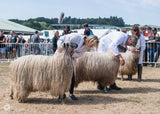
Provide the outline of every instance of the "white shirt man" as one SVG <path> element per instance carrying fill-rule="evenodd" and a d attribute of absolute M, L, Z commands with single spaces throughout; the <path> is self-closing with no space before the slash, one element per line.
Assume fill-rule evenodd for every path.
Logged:
<path fill-rule="evenodd" d="M 124 65 L 125 63 L 124 59 L 123 58 L 120 54 L 119 49 L 118 51 L 118 46 L 120 45 L 125 47 L 126 45 L 133 46 L 137 43 L 137 42 L 136 38 L 129 36 L 124 33 L 119 31 L 114 31 L 116 32 L 112 32 L 101 38 L 100 41 L 98 48 L 98 52 L 101 53 L 105 53 L 110 49 L 113 51 L 114 55 L 119 57 L 120 61 L 120 65 Z"/>
<path fill-rule="evenodd" d="M 101 53 L 106 53 L 110 48 L 113 51 L 114 55 L 119 57 L 120 61 L 120 65 L 124 65 L 125 63 L 125 62 L 118 49 L 119 44 L 120 45 L 126 47 L 127 45 L 132 46 L 136 45 L 137 41 L 137 39 L 135 37 L 126 35 L 125 33 L 118 31 L 114 31 L 116 32 L 112 32 L 101 38 L 100 41 L 98 48 L 98 52 Z M 110 85 L 110 89 L 114 89 L 119 90 L 122 88 L 120 88 L 115 84 L 117 83 L 112 83 L 114 84 Z M 99 82 L 98 88 L 101 87 L 99 88 L 103 88 L 100 84 Z"/>

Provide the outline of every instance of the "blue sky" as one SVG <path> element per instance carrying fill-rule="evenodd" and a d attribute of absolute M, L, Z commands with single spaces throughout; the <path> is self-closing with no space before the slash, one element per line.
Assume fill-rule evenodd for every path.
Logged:
<path fill-rule="evenodd" d="M 1 14 L 0 18 L 9 19 L 26 19 L 40 17 L 52 18 L 59 17 L 60 13 L 64 11 L 66 17 L 67 16 L 82 18 L 91 18 L 106 17 L 115 16 L 122 17 L 124 20 L 126 24 L 136 24 L 147 25 L 145 24 L 152 25 L 159 25 L 160 27 L 160 0 L 2 0 L 0 4 L 1 4 L 0 10 Z"/>

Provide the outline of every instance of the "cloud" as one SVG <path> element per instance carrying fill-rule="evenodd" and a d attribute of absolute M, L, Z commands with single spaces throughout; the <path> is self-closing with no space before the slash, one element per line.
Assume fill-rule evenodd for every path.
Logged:
<path fill-rule="evenodd" d="M 151 6 L 151 7 L 154 6 L 156 7 L 160 5 L 160 0 L 153 0 L 155 1 L 151 0 L 141 0 L 141 4 L 148 6 L 148 7 Z"/>

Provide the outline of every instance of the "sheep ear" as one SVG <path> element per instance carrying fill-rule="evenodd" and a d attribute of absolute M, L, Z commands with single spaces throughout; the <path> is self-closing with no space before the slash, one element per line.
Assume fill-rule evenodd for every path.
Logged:
<path fill-rule="evenodd" d="M 65 42 L 64 44 L 63 42 L 63 48 L 67 47 L 66 46 Z"/>
<path fill-rule="evenodd" d="M 69 47 L 69 43 L 67 43 L 67 47 Z"/>

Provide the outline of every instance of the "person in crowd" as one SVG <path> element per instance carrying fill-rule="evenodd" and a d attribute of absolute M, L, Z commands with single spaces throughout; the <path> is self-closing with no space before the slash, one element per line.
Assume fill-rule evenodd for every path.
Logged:
<path fill-rule="evenodd" d="M 142 27 L 141 30 L 141 35 L 142 33 L 144 37 L 146 33 L 146 28 L 144 27 Z"/>
<path fill-rule="evenodd" d="M 12 54 L 13 56 L 12 52 L 13 54 L 12 44 L 10 44 L 11 42 L 11 36 L 9 34 L 7 38 L 6 39 L 6 40 L 8 51 L 8 59 L 10 59 L 13 57 Z"/>
<path fill-rule="evenodd" d="M 148 51 L 146 50 L 148 50 L 147 47 L 147 45 L 144 52 L 144 62 L 146 63 L 143 63 L 143 66 L 147 66 Z M 146 35 L 146 28 L 144 27 L 141 28 L 141 33 L 144 37 L 145 38 L 145 42 L 147 42 L 148 37 L 147 39 L 145 35 Z"/>
<path fill-rule="evenodd" d="M 59 32 L 57 30 L 54 34 L 54 36 L 52 40 L 53 42 L 53 48 L 54 54 L 57 49 L 57 42 L 59 38 Z"/>
<path fill-rule="evenodd" d="M 7 42 L 8 34 L 6 37 L 5 44 L 6 42 L 5 47 L 5 58 L 8 59 L 8 40 Z M 9 63 L 9 60 L 8 61 Z"/>
<path fill-rule="evenodd" d="M 89 28 L 88 23 L 85 23 L 83 26 L 85 30 L 84 31 L 84 35 L 88 36 L 93 35 L 92 29 L 91 31 Z"/>
<path fill-rule="evenodd" d="M 137 37 L 138 38 L 137 47 L 138 47 L 140 52 L 137 52 L 141 54 L 139 56 L 138 71 L 138 81 L 140 82 L 142 79 L 142 69 L 143 55 L 144 51 L 146 47 L 145 40 L 143 33 L 141 33 L 139 27 L 137 26 L 133 26 L 135 27 L 132 27 L 131 31 L 132 35 Z M 134 52 L 138 51 L 136 50 L 132 47 L 131 46 L 129 50 L 133 51 L 131 52 L 136 51 Z M 129 80 L 132 80 L 132 76 L 130 76 L 132 75 L 128 76 Z"/>
<path fill-rule="evenodd" d="M 156 50 L 156 54 L 155 57 L 154 62 L 157 62 L 159 57 L 160 51 L 160 37 L 158 33 L 157 32 L 157 28 L 153 28 L 153 33 L 154 35 L 152 36 L 156 38 L 154 38 L 156 41 L 155 40 L 157 48 Z"/>
<path fill-rule="evenodd" d="M 18 35 L 16 35 L 14 31 L 10 31 L 10 35 L 8 39 L 9 40 L 9 43 L 13 43 L 11 44 L 11 48 L 10 48 L 11 50 L 8 51 L 13 53 L 11 53 L 12 54 L 12 58 L 15 58 L 16 57 L 16 50 L 18 46 L 19 38 Z M 10 54 L 10 53 L 9 53 Z"/>
<path fill-rule="evenodd" d="M 66 35 L 71 33 L 73 31 L 71 31 L 69 26 L 65 26 L 65 28 L 62 34 L 62 35 Z"/>
<path fill-rule="evenodd" d="M 35 31 L 35 34 L 31 36 L 33 37 L 31 39 L 34 44 L 33 48 L 34 46 L 34 54 L 36 55 L 40 54 L 40 51 L 39 44 L 41 40 L 39 36 L 38 31 Z"/>
<path fill-rule="evenodd" d="M 147 36 L 146 34 L 148 34 L 147 46 L 149 57 L 150 66 L 153 67 L 154 67 L 154 54 L 156 51 L 156 43 L 155 45 L 156 39 L 154 33 L 154 28 L 153 30 L 150 26 L 148 29 L 148 33 L 144 34 Z"/>
<path fill-rule="evenodd" d="M 71 55 L 73 59 L 73 63 L 74 69 L 73 75 L 71 83 L 71 86 L 69 91 L 70 93 L 69 97 L 73 100 L 77 100 L 78 99 L 74 96 L 73 92 L 74 94 L 74 85 L 75 81 L 76 69 L 75 70 L 76 63 L 76 59 L 83 55 L 83 53 L 87 51 L 88 47 L 97 47 L 98 45 L 98 41 L 99 43 L 98 37 L 94 35 L 87 37 L 83 35 L 81 35 L 77 33 L 70 33 L 72 34 L 68 34 L 60 37 L 57 43 L 58 48 L 57 49 L 57 50 L 60 54 L 61 50 L 61 46 L 60 48 L 61 43 L 68 41 L 77 45 L 77 48 L 75 49 L 74 50 L 70 55 Z M 65 98 L 65 95 L 64 96 Z"/>
<path fill-rule="evenodd" d="M 128 33 L 127 29 L 124 28 L 120 30 L 127 35 L 127 31 Z M 116 28 L 116 30 L 117 30 L 117 29 Z"/>
<path fill-rule="evenodd" d="M 4 44 L 6 40 L 5 35 L 4 37 L 3 32 L 0 32 L 0 59 L 4 58 L 5 48 L 5 44 Z M 2 62 L 1 60 L 0 62 Z"/>
<path fill-rule="evenodd" d="M 120 29 L 116 29 L 116 31 L 120 31 Z"/>
<path fill-rule="evenodd" d="M 18 41 L 19 45 L 17 50 L 18 52 L 18 57 L 22 56 L 21 55 L 22 50 L 23 46 L 23 45 L 26 41 L 25 40 L 22 36 L 21 34 L 19 37 L 19 43 Z"/>
<path fill-rule="evenodd" d="M 133 36 L 126 35 L 126 34 L 120 31 L 114 31 L 116 32 L 112 32 L 101 38 L 100 41 L 98 48 L 98 52 L 101 53 L 105 53 L 110 49 L 112 50 L 114 55 L 118 57 L 119 57 L 120 63 L 120 65 L 124 65 L 125 63 L 125 62 L 119 51 L 118 47 L 122 47 L 125 48 L 128 46 L 126 45 L 131 46 L 135 46 L 137 43 L 137 38 Z M 115 83 L 111 85 L 110 84 L 110 89 L 121 90 L 121 88 L 116 85 L 116 83 Z M 104 88 L 103 86 L 102 88 L 102 84 L 101 86 L 99 82 L 98 84 L 98 89 L 100 89 L 100 90 Z"/>

